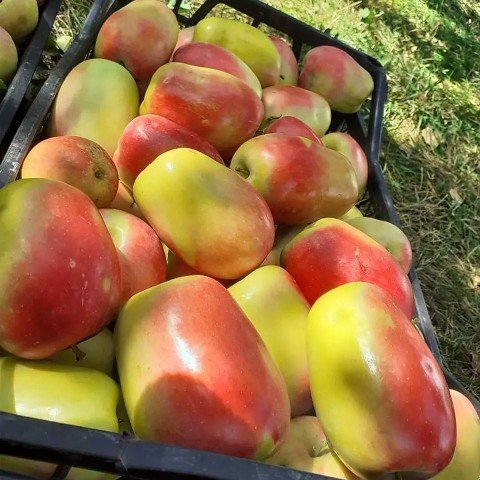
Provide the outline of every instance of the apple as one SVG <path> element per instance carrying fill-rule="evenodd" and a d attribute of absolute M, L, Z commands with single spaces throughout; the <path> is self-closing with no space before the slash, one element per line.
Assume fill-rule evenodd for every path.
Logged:
<path fill-rule="evenodd" d="M 164 3 L 157 0 L 136 0 L 113 13 L 103 24 L 98 34 L 95 45 L 95 57 L 115 61 L 124 66 L 138 83 L 148 83 L 157 69 L 168 62 L 176 44 L 179 32 L 179 27 L 174 12 Z"/>
<path fill-rule="evenodd" d="M 412 264 L 412 251 L 410 243 L 407 237 L 400 228 L 388 222 L 368 217 L 358 217 L 346 221 L 351 225 L 364 233 L 380 244 L 388 250 L 399 264 L 404 272 L 408 274 Z"/>
<path fill-rule="evenodd" d="M 339 216 L 347 212 L 357 202 L 358 192 L 354 169 L 345 157 L 303 137 L 280 134 L 268 134 L 256 137 L 244 143 L 233 156 L 230 167 L 254 186 L 266 201 L 272 213 L 275 224 L 300 225 L 312 222 L 322 217 Z"/>
<path fill-rule="evenodd" d="M 326 147 L 344 155 L 351 163 L 355 171 L 360 195 L 365 191 L 368 178 L 368 163 L 364 151 L 353 137 L 346 133 L 340 132 L 333 132 L 323 137 L 322 142 Z"/>
<path fill-rule="evenodd" d="M 274 44 L 268 36 L 257 28 L 239 21 L 225 18 L 213 17 L 209 17 L 200 21 L 195 28 L 194 35 L 194 42 L 200 42 L 211 43 L 220 46 L 233 53 L 249 66 L 258 78 L 262 88 L 277 84 L 279 80 L 281 64 L 281 58 Z"/>
<path fill-rule="evenodd" d="M 333 451 L 350 470 L 363 479 L 383 478 L 389 474 L 398 474 L 405 480 L 428 479 L 446 467 L 453 456 L 456 440 L 455 418 L 448 387 L 440 367 L 426 344 L 417 333 L 409 319 L 384 289 L 370 283 L 355 282 L 342 285 L 327 292 L 316 301 L 308 315 L 307 350 L 311 387 L 315 411 Z"/>
<path fill-rule="evenodd" d="M 0 346 L 16 356 L 32 359 L 46 358 L 97 333 L 113 319 L 117 311 L 121 290 L 120 266 L 116 251 L 107 229 L 94 203 L 81 191 L 65 183 L 46 179 L 22 179 L 9 184 L 0 190 L 0 223 L 3 227 L 0 239 L 0 291 L 5 293 L 0 298 Z"/>
<path fill-rule="evenodd" d="M 114 199 L 108 207 L 114 209 L 121 210 L 136 216 L 141 219 L 145 221 L 145 218 L 140 210 L 138 206 L 135 202 L 132 194 L 130 189 L 126 187 L 124 183 L 120 181 L 116 195 Z"/>
<path fill-rule="evenodd" d="M 90 140 L 81 137 L 71 136 L 60 136 L 43 140 L 32 148 L 26 157 L 22 165 L 21 172 L 21 178 L 47 178 L 62 181 L 76 187 L 90 197 L 99 209 L 108 206 L 114 199 L 118 189 L 118 176 L 117 169 L 109 155 L 101 146 Z"/>
<path fill-rule="evenodd" d="M 292 50 L 286 41 L 279 37 L 271 35 L 269 37 L 273 43 L 279 54 L 281 59 L 279 79 L 278 84 L 281 85 L 291 85 L 296 86 L 298 81 L 299 72 L 296 58 Z"/>
<path fill-rule="evenodd" d="M 385 289 L 410 320 L 413 315 L 413 294 L 412 287 L 408 278 L 391 254 L 381 245 L 362 232 L 343 221 L 331 218 L 325 218 L 316 222 L 301 232 L 283 248 L 281 259 L 281 266 L 287 270 L 293 277 L 308 301 L 312 304 L 320 297 L 336 287 L 353 282 L 369 282 Z"/>
<path fill-rule="evenodd" d="M 242 80 L 254 90 L 257 95 L 261 98 L 262 94 L 262 88 L 258 79 L 251 69 L 238 57 L 229 51 L 217 45 L 213 44 L 198 42 L 193 42 L 179 48 L 174 54 L 172 58 L 172 62 L 178 62 L 201 67 L 207 67 L 223 71 L 232 75 Z"/>
<path fill-rule="evenodd" d="M 114 342 L 112 333 L 107 327 L 92 337 L 79 343 L 73 347 L 60 351 L 48 358 L 52 362 L 66 365 L 90 368 L 103 372 L 110 376 L 113 376 L 113 368 L 115 355 L 114 352 Z"/>
<path fill-rule="evenodd" d="M 268 265 L 257 269 L 230 287 L 229 292 L 253 325 L 261 337 L 284 378 L 287 386 L 291 408 L 291 413 L 293 417 L 303 414 L 312 408 L 308 375 L 308 369 L 306 355 L 306 322 L 310 307 L 293 279 L 285 270 L 278 266 Z"/>
<path fill-rule="evenodd" d="M 322 137 L 330 126 L 331 118 L 331 112 L 330 107 L 326 100 L 321 96 L 315 93 L 296 86 L 280 85 L 265 88 L 263 91 L 262 101 L 264 106 L 264 117 L 262 125 L 266 128 L 270 122 L 284 116 L 292 116 L 306 123 L 314 132 L 318 137 Z"/>
<path fill-rule="evenodd" d="M 95 142 L 105 149 L 111 157 L 114 153 L 119 139 L 127 124 L 138 115 L 139 105 L 139 92 L 134 79 L 126 69 L 117 63 L 103 59 L 94 58 L 80 63 L 70 71 L 61 86 L 52 108 L 48 126 L 48 136 L 56 136 L 71 135 L 83 137 Z"/>
<path fill-rule="evenodd" d="M 115 326 L 115 337 L 118 369 L 127 412 L 135 434 L 142 439 L 159 441 L 165 443 L 241 457 L 263 459 L 270 455 L 287 432 L 290 413 L 290 409 L 285 382 L 257 332 L 228 292 L 219 282 L 204 276 L 188 276 L 171 280 L 136 295 L 129 300 L 122 310 Z"/>
<path fill-rule="evenodd" d="M 480 477 L 480 417 L 469 399 L 459 392 L 454 390 L 450 390 L 451 397 L 455 414 L 457 431 L 457 440 L 454 455 L 447 467 L 430 480 L 478 480 Z"/>
<path fill-rule="evenodd" d="M 338 218 L 343 221 L 347 222 L 352 219 L 356 218 L 363 217 L 362 213 L 358 208 L 354 206 L 348 212 Z"/>
<path fill-rule="evenodd" d="M 320 145 L 323 145 L 323 143 L 318 137 L 312 129 L 305 123 L 297 118 L 286 115 L 288 116 L 283 116 L 269 124 L 264 133 L 268 134 L 271 133 L 281 133 L 290 135 L 301 136 L 307 138 Z"/>
<path fill-rule="evenodd" d="M 175 46 L 171 56 L 170 61 L 172 61 L 173 56 L 176 51 L 177 50 L 183 46 L 188 44 L 192 42 L 193 40 L 195 27 L 191 26 L 186 28 L 180 29 L 178 36 L 176 45 Z"/>
<path fill-rule="evenodd" d="M 280 258 L 284 247 L 299 233 L 305 229 L 309 225 L 303 225 L 291 226 L 281 225 L 276 228 L 274 244 L 270 252 L 262 263 L 262 266 L 269 265 L 280 265 Z"/>
<path fill-rule="evenodd" d="M 257 94 L 243 81 L 227 73 L 214 69 L 173 62 L 159 68 L 151 80 L 140 109 L 141 114 L 153 114 L 160 115 L 196 133 L 217 149 L 224 159 L 230 158 L 238 147 L 255 134 L 263 117 L 263 105 Z"/>
<path fill-rule="evenodd" d="M 16 43 L 21 43 L 34 31 L 38 23 L 39 13 L 38 5 L 36 0 L 2 0 L 0 3 L 0 27 L 4 28 L 11 36 Z"/>
<path fill-rule="evenodd" d="M 17 69 L 18 63 L 18 56 L 17 49 L 13 40 L 9 33 L 5 29 L 0 26 L 0 87 L 2 82 L 6 85 L 13 77 Z"/>
<path fill-rule="evenodd" d="M 331 109 L 343 113 L 354 113 L 358 111 L 363 103 L 372 93 L 374 86 L 373 80 L 369 72 L 360 65 L 347 53 L 336 47 L 323 45 L 313 48 L 305 55 L 299 79 L 299 86 L 317 93 L 323 97 L 329 104 Z"/>
<path fill-rule="evenodd" d="M 164 243 L 189 266 L 206 275 L 224 279 L 240 278 L 259 266 L 272 248 L 274 237 L 274 224 L 269 208 L 263 199 L 251 185 L 234 172 L 205 155 L 190 149 L 182 148 L 165 152 L 141 172 L 135 182 L 133 190 L 135 200 L 150 224 Z"/>
<path fill-rule="evenodd" d="M 118 146 L 113 158 L 118 170 L 121 181 L 131 190 L 135 180 L 139 173 L 162 153 L 176 148 L 187 147 L 201 152 L 223 164 L 222 158 L 215 148 L 197 134 L 177 124 L 166 118 L 156 115 L 149 114 L 137 117 L 127 125 L 118 142 Z"/>

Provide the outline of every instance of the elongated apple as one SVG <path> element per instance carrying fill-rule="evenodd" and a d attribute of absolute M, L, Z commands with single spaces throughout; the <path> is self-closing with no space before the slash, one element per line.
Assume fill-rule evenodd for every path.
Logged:
<path fill-rule="evenodd" d="M 117 312 L 121 290 L 120 266 L 115 247 L 100 215 L 92 201 L 81 191 L 65 183 L 46 179 L 21 179 L 8 185 L 0 190 L 0 224 L 4 226 L 0 241 L 0 345 L 8 351 L 18 356 L 31 359 L 42 359 L 96 334 L 111 321 Z"/>
<path fill-rule="evenodd" d="M 292 277 L 281 267 L 271 265 L 259 268 L 230 287 L 229 292 L 255 327 L 284 378 L 288 389 L 291 411 L 293 417 L 303 414 L 309 410 L 312 406 L 309 386 L 306 353 L 306 323 L 310 306 L 299 289 Z"/>
<path fill-rule="evenodd" d="M 409 319 L 413 317 L 413 294 L 411 285 L 408 278 L 391 254 L 381 245 L 362 232 L 339 219 L 325 218 L 316 222 L 301 232 L 284 248 L 281 258 L 281 264 L 294 278 L 308 301 L 312 304 L 321 296 L 334 288 L 347 283 L 356 282 L 368 282 L 378 285 L 386 290 Z"/>
<path fill-rule="evenodd" d="M 478 480 L 480 477 L 480 420 L 479 415 L 472 404 L 469 399 L 459 392 L 450 389 L 455 414 L 457 431 L 457 439 L 454 456 L 446 468 L 430 480 Z"/>
<path fill-rule="evenodd" d="M 359 193 L 362 194 L 365 190 L 368 178 L 368 164 L 366 156 L 362 148 L 354 138 L 348 134 L 343 132 L 333 132 L 322 137 L 322 142 L 326 147 L 346 156 L 352 165 L 355 171 L 359 188 Z"/>
<path fill-rule="evenodd" d="M 286 41 L 279 37 L 271 35 L 269 37 L 271 41 L 272 41 L 280 56 L 281 61 L 279 78 L 278 83 L 280 85 L 289 85 L 296 86 L 298 81 L 299 72 L 296 58 L 292 50 Z"/>
<path fill-rule="evenodd" d="M 345 157 L 303 137 L 280 134 L 268 134 L 256 137 L 243 144 L 233 156 L 230 167 L 254 186 L 268 204 L 276 224 L 301 225 L 312 222 L 323 217 L 337 217 L 347 212 L 357 201 L 358 192 L 354 169 Z"/>
<path fill-rule="evenodd" d="M 392 255 L 402 268 L 405 273 L 408 273 L 412 264 L 412 251 L 410 243 L 407 236 L 403 233 L 401 229 L 394 225 L 388 222 L 379 220 L 369 217 L 360 217 L 347 220 L 349 224 L 363 232 L 386 248 Z"/>
<path fill-rule="evenodd" d="M 314 132 L 317 136 L 322 137 L 325 133 L 330 125 L 331 119 L 331 110 L 329 105 L 323 97 L 315 93 L 296 86 L 280 85 L 269 87 L 264 89 L 262 99 L 264 107 L 264 116 L 262 126 L 268 126 L 273 121 L 284 116 L 292 116 L 306 123 Z"/>
<path fill-rule="evenodd" d="M 388 474 L 399 473 L 404 480 L 427 479 L 439 472 L 448 465 L 453 455 L 456 441 L 455 419 L 449 391 L 441 369 L 426 344 L 417 333 L 410 320 L 383 289 L 370 283 L 354 282 L 336 288 L 326 293 L 315 302 L 308 316 L 307 345 L 308 361 L 313 399 L 316 413 L 332 448 L 346 466 L 363 479 L 382 478 Z"/>
<path fill-rule="evenodd" d="M 362 104 L 372 93 L 374 86 L 373 80 L 369 72 L 356 62 L 354 58 L 344 51 L 336 47 L 323 45 L 314 48 L 305 55 L 299 79 L 299 86 L 317 93 L 327 100 L 332 110 L 344 113 L 354 113 L 359 110 Z"/>
<path fill-rule="evenodd" d="M 261 99 L 262 93 L 262 88 L 258 79 L 251 69 L 238 57 L 229 51 L 217 45 L 213 44 L 198 42 L 193 42 L 179 48 L 172 57 L 172 61 L 192 65 L 211 68 L 223 71 L 232 75 L 242 80 L 250 86 L 257 94 Z"/>
<path fill-rule="evenodd" d="M 162 116 L 150 114 L 146 114 L 136 118 L 127 125 L 118 142 L 118 146 L 113 158 L 118 170 L 120 179 L 128 188 L 132 189 L 135 180 L 139 173 L 161 154 L 172 149 L 184 147 L 199 151 L 222 163 L 222 158 L 215 148 L 194 132 Z"/>
<path fill-rule="evenodd" d="M 165 152 L 139 174 L 135 182 L 133 191 L 134 197 L 148 221 L 168 248 L 197 271 L 216 278 L 233 279 L 242 277 L 261 264 L 273 245 L 274 235 L 274 224 L 269 208 L 263 199 L 251 185 L 234 172 L 203 154 L 190 149 L 182 148 Z"/>
<path fill-rule="evenodd" d="M 258 29 L 252 26 L 239 21 L 225 18 L 209 17 L 200 21 L 195 28 L 194 35 L 194 41 L 210 43 L 218 45 L 230 51 L 237 56 L 248 65 L 258 78 L 263 88 L 268 86 L 278 84 L 281 64 L 281 57 L 271 39 L 264 33 Z"/>
<path fill-rule="evenodd" d="M 161 283 L 166 280 L 166 260 L 162 244 L 155 232 L 147 223 L 135 216 L 120 210 L 110 209 L 101 209 L 100 213 L 116 247 L 119 257 L 122 280 L 122 293 L 120 302 L 121 306 L 136 293 Z"/>
<path fill-rule="evenodd" d="M 214 146 L 225 159 L 230 157 L 239 146 L 254 135 L 260 124 L 263 117 L 263 105 L 257 94 L 243 81 L 228 73 L 211 68 L 201 67 L 172 62 L 158 69 L 151 80 L 140 109 L 141 114 L 157 114 L 193 131 Z"/>
<path fill-rule="evenodd" d="M 262 459 L 270 455 L 287 431 L 290 412 L 286 385 L 259 335 L 225 288 L 215 280 L 202 276 L 189 276 L 172 280 L 135 295 L 127 302 L 116 323 L 115 334 L 118 369 L 128 415 L 135 433 L 141 438 L 242 457 Z"/>

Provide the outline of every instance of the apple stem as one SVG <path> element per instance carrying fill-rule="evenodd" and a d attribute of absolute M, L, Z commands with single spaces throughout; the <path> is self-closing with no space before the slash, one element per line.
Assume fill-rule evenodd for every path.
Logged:
<path fill-rule="evenodd" d="M 80 361 L 84 359 L 86 355 L 86 353 L 81 350 L 80 349 L 77 345 L 73 345 L 70 347 L 74 354 L 75 354 L 76 360 L 76 361 Z"/>

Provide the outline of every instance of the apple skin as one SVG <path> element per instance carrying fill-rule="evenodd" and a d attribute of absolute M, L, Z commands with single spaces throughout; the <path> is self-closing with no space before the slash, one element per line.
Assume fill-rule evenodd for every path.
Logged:
<path fill-rule="evenodd" d="M 274 238 L 274 224 L 269 208 L 263 199 L 251 185 L 234 172 L 205 155 L 190 149 L 182 148 L 163 153 L 137 177 L 133 188 L 134 197 L 142 212 L 163 242 L 182 260 L 199 272 L 216 278 L 233 279 L 242 277 L 261 264 L 272 247 Z"/>
<path fill-rule="evenodd" d="M 138 115 L 139 103 L 139 95 L 137 86 L 134 79 L 126 69 L 117 63 L 103 59 L 94 58 L 80 63 L 70 71 L 61 86 L 53 105 L 48 127 L 48 136 L 74 135 L 86 138 L 95 142 L 105 149 L 112 157 L 116 149 L 118 141 L 123 131 L 129 122 Z"/>
<path fill-rule="evenodd" d="M 304 57 L 303 64 L 298 83 L 300 87 L 313 91 L 322 96 L 329 104 L 332 110 L 344 113 L 354 113 L 358 111 L 363 103 L 372 93 L 374 86 L 373 80 L 369 72 L 362 67 L 347 53 L 337 47 L 325 46 L 318 46 L 309 51 Z"/>
<path fill-rule="evenodd" d="M 346 222 L 352 226 L 363 232 L 382 245 L 388 250 L 399 264 L 404 272 L 408 274 L 412 264 L 412 251 L 410 243 L 407 236 L 403 233 L 401 229 L 391 223 L 368 217 L 352 218 Z"/>
<path fill-rule="evenodd" d="M 265 127 L 272 121 L 284 116 L 292 116 L 306 123 L 314 132 L 318 137 L 322 137 L 325 133 L 330 125 L 331 119 L 331 113 L 330 106 L 324 98 L 315 93 L 296 86 L 280 85 L 265 88 L 263 91 L 262 101 L 264 106 L 264 117 L 262 125 Z"/>
<path fill-rule="evenodd" d="M 59 364 L 89 368 L 100 371 L 110 376 L 113 376 L 113 368 L 115 355 L 114 350 L 114 342 L 112 332 L 107 328 L 105 328 L 91 338 L 77 344 L 76 346 L 80 351 L 80 353 L 85 355 L 81 358 L 77 357 L 76 352 L 71 348 L 66 349 L 58 352 L 47 359 Z"/>
<path fill-rule="evenodd" d="M 316 416 L 302 416 L 292 419 L 289 432 L 282 443 L 274 454 L 265 460 L 265 463 L 273 464 L 330 477 L 347 480 L 358 480 L 358 477 L 347 469 L 329 448 L 326 437 Z"/>
<path fill-rule="evenodd" d="M 107 207 L 114 199 L 117 191 L 119 182 L 117 169 L 110 156 L 101 146 L 90 140 L 81 137 L 71 136 L 60 136 L 43 140 L 32 148 L 22 164 L 21 173 L 21 178 L 47 178 L 65 182 L 77 188 L 89 196 L 98 208 Z"/>
<path fill-rule="evenodd" d="M 172 61 L 202 67 L 212 68 L 223 71 L 232 75 L 247 83 L 261 99 L 262 93 L 262 88 L 258 79 L 251 69 L 238 57 L 229 51 L 217 45 L 213 44 L 198 42 L 193 42 L 179 48 L 172 57 Z"/>
<path fill-rule="evenodd" d="M 158 69 L 151 80 L 140 109 L 141 115 L 150 113 L 160 115 L 194 132 L 206 140 L 217 149 L 224 159 L 230 158 L 238 147 L 255 134 L 263 118 L 263 105 L 257 94 L 243 81 L 227 73 L 218 70 L 172 62 Z"/>
<path fill-rule="evenodd" d="M 130 189 L 128 188 L 120 181 L 116 195 L 114 199 L 108 207 L 114 209 L 121 210 L 136 216 L 141 219 L 146 220 L 139 208 L 134 199 Z"/>
<path fill-rule="evenodd" d="M 413 317 L 413 294 L 412 287 L 408 278 L 391 254 L 381 245 L 362 232 L 343 221 L 331 218 L 325 218 L 316 222 L 304 230 L 286 245 L 281 256 L 281 266 L 287 270 L 293 277 L 308 301 L 312 304 L 321 296 L 336 287 L 351 282 L 369 282 L 385 289 L 409 319 Z"/>
<path fill-rule="evenodd" d="M 95 45 L 95 57 L 110 60 L 122 64 L 132 75 L 137 82 L 148 82 L 158 68 L 168 62 L 176 44 L 179 32 L 179 27 L 174 13 L 166 4 L 157 0 L 136 0 L 113 13 L 103 24 L 98 34 Z"/>
<path fill-rule="evenodd" d="M 333 132 L 323 137 L 322 142 L 326 147 L 346 156 L 351 163 L 355 171 L 360 195 L 365 191 L 368 178 L 368 164 L 366 156 L 363 150 L 355 139 L 347 133 L 339 132 Z"/>
<path fill-rule="evenodd" d="M 187 147 L 201 152 L 223 164 L 222 158 L 215 148 L 195 133 L 175 123 L 168 119 L 158 115 L 147 114 L 137 117 L 128 124 L 119 139 L 118 146 L 113 158 L 118 170 L 121 181 L 131 190 L 135 180 L 139 173 L 162 153 L 176 148 Z"/>
<path fill-rule="evenodd" d="M 187 45 L 193 41 L 195 27 L 193 25 L 192 27 L 188 27 L 186 28 L 180 29 L 178 36 L 176 45 L 175 46 L 171 56 L 170 61 L 172 61 L 173 56 L 178 49 L 185 45 Z"/>
<path fill-rule="evenodd" d="M 249 182 L 263 197 L 271 210 L 275 224 L 298 225 L 309 223 L 324 217 L 337 217 L 344 214 L 354 205 L 358 198 L 358 193 L 354 169 L 345 157 L 303 137 L 280 134 L 268 134 L 256 137 L 244 143 L 233 156 L 230 167 Z"/>
<path fill-rule="evenodd" d="M 285 382 L 258 334 L 226 289 L 219 282 L 204 276 L 187 276 L 166 282 L 136 295 L 129 300 L 121 312 L 115 327 L 115 335 L 118 369 L 128 415 L 136 435 L 144 439 L 242 457 L 260 459 L 267 457 L 286 434 L 289 422 L 290 409 Z"/>
<path fill-rule="evenodd" d="M 18 55 L 16 46 L 11 36 L 5 29 L 0 26 L 0 82 L 2 81 L 6 84 L 12 79 L 17 69 L 18 63 Z"/>
<path fill-rule="evenodd" d="M 315 302 L 308 316 L 307 349 L 312 395 L 316 413 L 333 450 L 347 467 L 362 479 L 380 478 L 384 475 L 400 472 L 404 480 L 427 479 L 443 469 L 452 459 L 456 441 L 455 420 L 452 403 L 443 372 L 426 344 L 417 333 L 414 326 L 384 289 L 369 283 L 355 282 L 340 286 L 326 293 Z"/>
<path fill-rule="evenodd" d="M 116 247 L 119 257 L 122 279 L 122 293 L 120 303 L 122 305 L 135 294 L 165 281 L 167 268 L 165 254 L 160 240 L 153 229 L 144 221 L 135 216 L 120 210 L 110 209 L 101 209 L 100 213 Z"/>
<path fill-rule="evenodd" d="M 269 37 L 280 55 L 281 61 L 279 79 L 277 83 L 279 85 L 289 85 L 296 86 L 298 81 L 299 72 L 296 58 L 288 43 L 281 38 L 276 36 L 270 35 Z"/>
<path fill-rule="evenodd" d="M 17 356 L 30 359 L 46 358 L 97 333 L 111 321 L 117 312 L 121 289 L 120 265 L 114 245 L 99 213 L 92 201 L 81 191 L 65 183 L 46 179 L 21 179 L 8 185 L 0 190 L 0 224 L 5 225 L 0 240 L 0 291 L 5 292 L 0 298 L 0 346 Z"/>
<path fill-rule="evenodd" d="M 281 57 L 272 41 L 266 34 L 250 25 L 236 20 L 216 17 L 209 17 L 200 21 L 195 28 L 194 35 L 194 41 L 210 43 L 220 46 L 230 51 L 246 63 L 259 79 L 262 88 L 277 84 L 279 80 L 281 61 Z"/>
<path fill-rule="evenodd" d="M 354 206 L 346 213 L 340 217 L 338 218 L 343 221 L 347 222 L 352 219 L 356 218 L 363 217 L 362 213 L 358 208 Z"/>
<path fill-rule="evenodd" d="M 310 306 L 299 289 L 292 277 L 281 267 L 272 265 L 260 267 L 230 287 L 229 292 L 251 322 L 261 337 L 284 378 L 287 386 L 290 401 L 292 418 L 303 414 L 312 408 L 308 375 L 308 370 L 306 354 L 306 324 Z"/>
<path fill-rule="evenodd" d="M 454 410 L 456 419 L 457 433 L 457 441 L 453 458 L 446 468 L 430 480 L 478 480 L 480 477 L 480 419 L 478 414 L 469 399 L 462 394 L 454 390 L 450 390 Z"/>
<path fill-rule="evenodd" d="M 275 120 L 269 124 L 264 133 L 268 134 L 271 133 L 281 133 L 289 135 L 300 136 L 307 138 L 319 144 L 319 145 L 323 145 L 323 143 L 318 137 L 315 133 L 307 124 L 296 118 L 291 116 L 283 116 L 276 120 Z"/>
<path fill-rule="evenodd" d="M 34 31 L 38 23 L 39 13 L 38 5 L 36 0 L 3 0 L 0 4 L 0 27 L 5 29 L 16 43 L 21 43 Z"/>

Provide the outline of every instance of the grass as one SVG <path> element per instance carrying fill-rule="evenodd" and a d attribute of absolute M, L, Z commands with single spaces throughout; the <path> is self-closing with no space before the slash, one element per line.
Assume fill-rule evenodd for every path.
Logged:
<path fill-rule="evenodd" d="M 382 163 L 405 231 L 411 240 L 415 254 L 417 269 L 433 322 L 436 327 L 443 353 L 449 367 L 468 389 L 480 396 L 480 201 L 480 150 L 480 4 L 474 0 L 321 0 L 266 0 L 272 5 L 378 58 L 388 71 L 389 97 L 386 109 Z M 55 37 L 71 36 L 80 24 L 90 0 L 66 0 L 55 27 Z"/>

